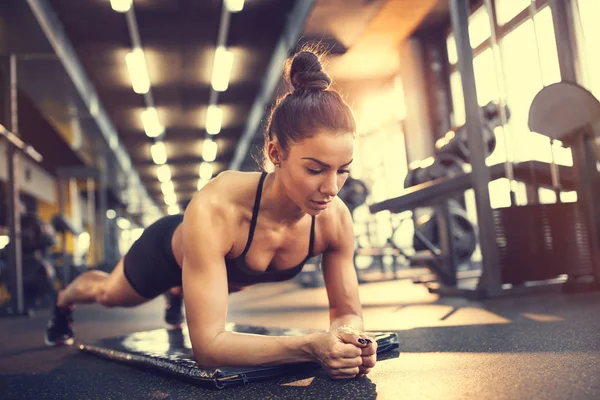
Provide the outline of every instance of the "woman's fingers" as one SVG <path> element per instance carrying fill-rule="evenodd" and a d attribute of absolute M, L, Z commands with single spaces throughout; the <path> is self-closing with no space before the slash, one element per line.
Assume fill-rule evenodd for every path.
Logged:
<path fill-rule="evenodd" d="M 354 367 L 350 368 L 343 368 L 331 370 L 329 372 L 329 376 L 333 379 L 352 379 L 356 377 L 359 373 L 359 367 Z"/>

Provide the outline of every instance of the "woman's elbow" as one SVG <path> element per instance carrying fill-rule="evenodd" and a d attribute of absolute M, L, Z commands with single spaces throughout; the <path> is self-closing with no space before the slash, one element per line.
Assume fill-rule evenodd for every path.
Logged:
<path fill-rule="evenodd" d="M 214 369 L 219 367 L 218 358 L 206 351 L 206 349 L 201 349 L 203 350 L 194 351 L 195 360 L 199 367 L 203 369 Z"/>

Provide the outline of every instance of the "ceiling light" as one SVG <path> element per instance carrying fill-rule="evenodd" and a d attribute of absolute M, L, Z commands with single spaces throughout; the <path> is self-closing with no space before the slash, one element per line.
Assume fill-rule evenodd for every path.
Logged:
<path fill-rule="evenodd" d="M 147 70 L 144 53 L 141 48 L 137 48 L 126 55 L 126 62 L 132 84 L 133 90 L 139 94 L 144 94 L 148 92 L 150 87 L 150 83 Z"/>
<path fill-rule="evenodd" d="M 174 193 L 174 186 L 173 182 L 169 180 L 170 181 L 166 181 L 161 184 L 161 190 L 164 196 L 171 193 Z"/>
<path fill-rule="evenodd" d="M 151 147 L 151 155 L 153 160 L 155 164 L 160 165 L 165 164 L 167 160 L 166 149 L 163 142 L 155 142 Z"/>
<path fill-rule="evenodd" d="M 198 190 L 201 190 L 208 182 L 208 180 L 203 179 L 199 179 L 197 187 Z"/>
<path fill-rule="evenodd" d="M 207 162 L 202 162 L 199 169 L 199 174 L 201 179 L 205 180 L 209 180 L 212 178 L 213 170 L 213 165 Z"/>
<path fill-rule="evenodd" d="M 109 219 L 114 219 L 116 217 L 116 213 L 115 210 L 111 209 L 108 209 L 106 212 L 106 217 Z"/>
<path fill-rule="evenodd" d="M 207 110 L 206 127 L 207 132 L 212 135 L 215 135 L 219 133 L 221 129 L 222 119 L 223 113 L 220 107 L 214 105 L 210 105 Z"/>
<path fill-rule="evenodd" d="M 131 7 L 132 3 L 132 0 L 110 0 L 110 3 L 113 10 L 119 12 L 123 13 L 128 11 Z"/>
<path fill-rule="evenodd" d="M 165 195 L 164 194 L 164 198 L 165 204 L 170 205 L 177 203 L 177 198 L 175 193 L 169 193 Z"/>
<path fill-rule="evenodd" d="M 233 53 L 222 46 L 218 46 L 215 51 L 215 54 L 213 68 L 211 82 L 214 90 L 220 92 L 227 90 L 228 86 L 233 63 L 234 55 Z"/>
<path fill-rule="evenodd" d="M 244 0 L 225 0 L 225 4 L 228 10 L 233 13 L 238 12 L 242 10 L 244 5 Z"/>
<path fill-rule="evenodd" d="M 168 206 L 168 214 L 171 215 L 179 214 L 180 212 L 180 210 L 179 205 L 175 204 Z"/>
<path fill-rule="evenodd" d="M 126 219 L 122 217 L 119 217 L 117 220 L 117 224 L 120 229 L 125 230 L 129 229 L 131 226 L 131 222 Z"/>
<path fill-rule="evenodd" d="M 9 243 L 10 241 L 10 239 L 8 235 L 0 235 L 0 250 L 4 249 Z"/>
<path fill-rule="evenodd" d="M 160 182 L 164 182 L 170 180 L 171 178 L 171 173 L 170 168 L 168 165 L 164 164 L 159 166 L 158 166 L 156 171 L 157 175 L 158 178 Z"/>
<path fill-rule="evenodd" d="M 147 136 L 152 138 L 157 137 L 164 132 L 164 126 L 160 122 L 158 114 L 156 108 L 152 107 L 149 107 L 141 112 L 141 117 L 145 132 Z"/>
<path fill-rule="evenodd" d="M 217 143 L 209 139 L 206 139 L 203 144 L 202 157 L 205 161 L 210 162 L 214 161 L 216 159 L 217 147 Z"/>

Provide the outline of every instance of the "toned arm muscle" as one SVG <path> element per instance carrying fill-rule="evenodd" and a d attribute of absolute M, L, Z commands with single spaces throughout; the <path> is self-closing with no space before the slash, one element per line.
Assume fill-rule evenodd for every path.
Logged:
<path fill-rule="evenodd" d="M 358 282 L 354 264 L 354 243 L 353 222 L 349 211 L 340 199 L 335 199 L 339 202 L 336 207 L 331 227 L 328 227 L 328 246 L 323 255 L 323 274 L 329 301 L 330 317 L 330 331 L 342 325 L 349 325 L 358 330 L 363 330 L 362 312 L 358 290 Z"/>

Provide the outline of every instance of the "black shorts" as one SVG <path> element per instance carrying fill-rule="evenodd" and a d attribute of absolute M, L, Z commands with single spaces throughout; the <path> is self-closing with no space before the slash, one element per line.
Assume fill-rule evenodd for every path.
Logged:
<path fill-rule="evenodd" d="M 132 287 L 142 296 L 148 299 L 152 299 L 165 292 L 172 287 L 180 286 L 182 282 L 182 272 L 173 254 L 171 243 L 173 234 L 175 230 L 183 220 L 183 215 L 174 215 L 164 217 L 155 222 L 145 229 L 141 236 L 134 242 L 124 258 L 124 275 Z"/>

